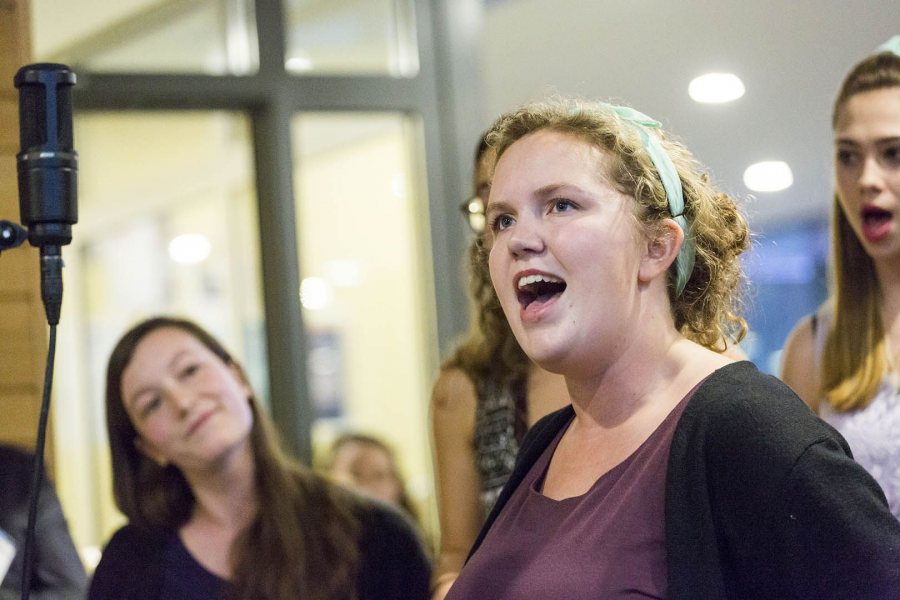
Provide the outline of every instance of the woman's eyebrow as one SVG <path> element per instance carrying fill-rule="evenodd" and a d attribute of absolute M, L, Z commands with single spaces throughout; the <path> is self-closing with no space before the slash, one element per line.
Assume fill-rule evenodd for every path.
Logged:
<path fill-rule="evenodd" d="M 546 196 L 551 195 L 557 192 L 561 189 L 565 188 L 569 188 L 580 191 L 582 189 L 577 186 L 572 184 L 562 183 L 552 183 L 541 187 L 535 190 L 535 195 L 542 196 Z"/>
<path fill-rule="evenodd" d="M 489 201 L 485 209 L 485 214 L 487 215 L 492 213 L 501 212 L 514 212 L 514 209 L 510 203 L 503 201 Z"/>
<path fill-rule="evenodd" d="M 837 137 L 834 142 L 837 145 L 851 147 L 860 147 L 864 144 L 855 139 L 847 137 Z M 877 146 L 888 145 L 900 142 L 900 136 L 894 135 L 887 136 L 875 139 L 872 143 Z"/>
<path fill-rule="evenodd" d="M 124 399 L 125 402 L 132 405 L 142 394 L 153 391 L 153 386 L 148 384 L 140 387 L 133 393 Z M 173 368 L 182 357 L 187 354 L 190 354 L 190 350 L 186 349 L 177 352 L 167 364 L 167 368 Z"/>

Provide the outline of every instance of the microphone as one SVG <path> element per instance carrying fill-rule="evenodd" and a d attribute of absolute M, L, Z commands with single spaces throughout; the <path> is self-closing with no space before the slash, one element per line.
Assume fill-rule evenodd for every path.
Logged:
<path fill-rule="evenodd" d="M 71 226 L 77 222 L 77 153 L 73 150 L 72 87 L 75 83 L 75 75 L 65 64 L 39 63 L 20 67 L 14 78 L 15 87 L 19 89 L 20 99 L 19 107 L 21 152 L 17 154 L 17 164 L 21 223 L 28 229 L 28 240 L 31 245 L 40 248 L 41 278 L 41 292 L 49 325 L 58 325 L 62 296 L 62 260 L 60 246 L 70 243 L 72 238 Z"/>

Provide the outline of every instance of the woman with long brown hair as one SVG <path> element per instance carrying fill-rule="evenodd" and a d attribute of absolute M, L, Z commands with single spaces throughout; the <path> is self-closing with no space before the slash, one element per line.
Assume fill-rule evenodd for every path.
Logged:
<path fill-rule="evenodd" d="M 410 523 L 398 512 L 347 492 L 287 458 L 278 445 L 270 420 L 260 409 L 243 370 L 218 341 L 192 321 L 159 316 L 140 323 L 126 333 L 112 352 L 107 373 L 106 405 L 116 503 L 130 522 L 116 533 L 106 547 L 91 584 L 90 599 L 125 599 L 228 598 L 281 600 L 286 598 L 376 600 L 391 598 L 417 600 L 427 597 L 430 569 L 426 555 Z"/>

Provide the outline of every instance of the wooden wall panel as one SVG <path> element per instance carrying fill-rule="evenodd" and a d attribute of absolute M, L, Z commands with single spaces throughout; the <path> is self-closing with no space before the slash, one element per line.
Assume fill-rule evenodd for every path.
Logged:
<path fill-rule="evenodd" d="M 18 132 L 18 113 L 17 98 L 14 96 L 11 98 L 4 95 L 0 104 L 0 140 L 4 140 L 2 150 L 4 154 L 11 153 L 14 155 L 18 150 L 19 143 Z M 12 82 L 11 78 L 4 78 L 4 83 L 7 81 Z"/>
<path fill-rule="evenodd" d="M 3 417 L 0 421 L 0 437 L 6 443 L 28 448 L 33 447 L 34 443 L 34 424 L 38 422 L 40 408 L 38 403 L 33 400 L 33 391 L 14 393 L 5 393 L 0 396 L 0 413 Z"/>
<path fill-rule="evenodd" d="M 41 399 L 43 371 L 46 358 L 47 332 L 39 290 L 39 271 L 37 250 L 26 245 L 0 254 L 0 416 L 0 441 L 33 448 L 36 435 Z M 18 127 L 18 95 L 13 83 L 13 77 L 18 68 L 30 62 L 28 0 L 0 0 L 0 219 L 19 222 L 18 196 L 15 155 L 19 150 Z M 52 437 L 48 435 L 48 449 Z"/>
<path fill-rule="evenodd" d="M 30 297 L 34 293 L 39 293 L 36 283 L 38 268 L 38 250 L 26 244 L 18 248 L 0 253 L 0 302 L 9 297 L 20 298 L 24 295 Z M 19 222 L 18 187 L 17 183 L 15 154 L 18 150 L 18 138 L 16 138 L 15 149 L 7 152 L 0 145 L 0 219 Z M 0 327 L 7 317 L 0 303 Z M 0 356 L 3 356 L 1 345 Z M 15 118 L 18 123 L 17 112 Z"/>
<path fill-rule="evenodd" d="M 32 319 L 32 299 L 26 295 L 16 297 L 10 295 L 0 298 L 0 314 L 4 315 L 0 323 L 0 343 L 3 349 L 3 357 L 0 361 L 0 394 L 8 390 L 16 391 L 27 390 L 33 392 L 40 392 L 36 385 L 37 381 L 41 376 L 40 364 L 33 360 L 17 360 L 18 357 L 35 357 L 39 355 L 43 340 L 36 340 L 33 334 Z"/>
<path fill-rule="evenodd" d="M 0 79 L 3 83 L 3 94 L 14 95 L 13 76 L 20 66 L 28 63 L 31 55 L 29 25 L 28 4 L 27 0 L 0 0 L 0 46 L 3 50 L 0 54 Z"/>

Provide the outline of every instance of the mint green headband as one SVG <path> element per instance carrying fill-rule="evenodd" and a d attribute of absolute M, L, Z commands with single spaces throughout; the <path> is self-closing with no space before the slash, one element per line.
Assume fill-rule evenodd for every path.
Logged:
<path fill-rule="evenodd" d="M 610 109 L 620 118 L 632 124 L 640 135 L 644 147 L 657 171 L 666 194 L 670 213 L 684 233 L 684 241 L 675 260 L 676 270 L 676 297 L 680 296 L 693 270 L 695 259 L 695 247 L 684 211 L 684 201 L 682 185 L 675 166 L 663 148 L 657 135 L 649 133 L 648 129 L 661 129 L 661 123 L 634 109 L 624 106 L 619 106 L 603 103 L 603 105 Z"/>
<path fill-rule="evenodd" d="M 900 56 L 900 35 L 895 35 L 886 42 L 880 46 L 876 49 L 876 53 L 887 52 L 891 52 L 896 55 Z"/>

